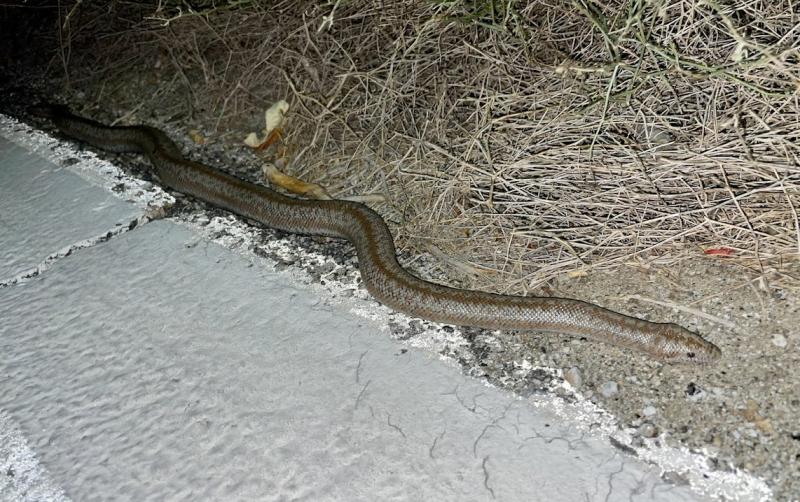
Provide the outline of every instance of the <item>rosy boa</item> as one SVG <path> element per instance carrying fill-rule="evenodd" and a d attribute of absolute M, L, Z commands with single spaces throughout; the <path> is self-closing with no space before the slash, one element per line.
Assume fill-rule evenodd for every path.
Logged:
<path fill-rule="evenodd" d="M 449 287 L 421 279 L 406 271 L 398 262 L 392 236 L 383 219 L 374 211 L 359 203 L 340 200 L 305 200 L 286 197 L 266 187 L 247 182 L 204 164 L 185 159 L 176 144 L 160 130 L 145 126 L 111 127 L 72 114 L 62 106 L 46 105 L 37 108 L 38 113 L 49 117 L 64 134 L 108 151 L 143 153 L 149 158 L 160 181 L 166 186 L 237 214 L 260 222 L 267 226 L 289 232 L 345 238 L 355 246 L 362 278 L 369 292 L 382 303 L 405 313 L 438 322 L 492 329 L 556 332 L 600 341 L 643 352 L 660 361 L 706 363 L 717 360 L 721 353 L 719 348 L 694 333 L 674 324 L 650 322 L 620 314 L 591 303 L 563 298 L 511 296 Z"/>

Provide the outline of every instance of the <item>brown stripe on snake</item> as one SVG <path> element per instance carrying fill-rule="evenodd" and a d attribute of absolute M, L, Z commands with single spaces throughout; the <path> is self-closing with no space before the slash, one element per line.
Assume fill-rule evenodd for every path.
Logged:
<path fill-rule="evenodd" d="M 274 228 L 288 232 L 328 236 L 347 239 L 355 246 L 362 278 L 369 292 L 381 302 L 401 312 L 438 322 L 494 329 L 554 332 L 591 339 L 642 352 L 661 361 L 708 363 L 720 358 L 720 350 L 696 334 L 675 324 L 650 322 L 620 314 L 590 303 L 572 299 L 502 295 L 443 286 L 418 278 L 407 271 L 398 263 L 392 236 L 383 219 L 374 211 L 359 203 L 337 200 L 304 200 L 287 197 L 265 187 L 247 182 L 203 164 L 185 159 L 176 144 L 160 130 L 144 126 L 110 127 L 72 114 L 63 106 L 47 105 L 36 108 L 39 113 L 49 117 L 65 135 L 111 152 L 140 152 L 148 157 L 163 185 Z"/>

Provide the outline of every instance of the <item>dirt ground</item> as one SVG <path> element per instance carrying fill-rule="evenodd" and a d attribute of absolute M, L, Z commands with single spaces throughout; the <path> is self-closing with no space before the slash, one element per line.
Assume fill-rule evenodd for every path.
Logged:
<path fill-rule="evenodd" d="M 707 454 L 721 470 L 742 469 L 763 479 L 773 488 L 776 500 L 800 500 L 800 299 L 792 281 L 775 281 L 775 275 L 759 274 L 757 265 L 677 250 L 670 261 L 637 257 L 597 269 L 558 272 L 541 280 L 527 280 L 527 268 L 497 274 L 480 267 L 491 252 L 463 261 L 435 245 L 439 226 L 425 227 L 423 220 L 404 221 L 401 201 L 410 183 L 401 180 L 403 151 L 397 153 L 393 170 L 375 160 L 386 152 L 364 152 L 360 162 L 325 158 L 325 145 L 302 152 L 307 162 L 316 165 L 333 162 L 347 166 L 349 180 L 362 178 L 363 183 L 345 187 L 356 193 L 382 192 L 390 202 L 373 206 L 389 221 L 406 267 L 422 276 L 440 282 L 495 291 L 579 298 L 637 317 L 662 322 L 674 322 L 699 333 L 722 349 L 722 359 L 713 366 L 666 365 L 611 347 L 558 336 L 469 330 L 470 350 L 454 349 L 449 354 L 467 373 L 524 396 L 540 392 L 555 392 L 551 378 L 566 379 L 579 392 L 619 418 L 620 427 L 631 430 L 644 441 L 652 438 Z M 237 103 L 238 114 L 221 121 L 213 117 L 225 105 L 213 95 L 203 99 L 204 86 L 194 85 L 191 98 L 184 93 L 165 91 L 163 66 L 138 62 L 126 69 L 119 65 L 105 78 L 83 77 L 79 68 L 68 79 L 58 69 L 58 58 L 42 58 L 23 49 L 21 41 L 4 59 L 0 112 L 49 127 L 26 114 L 26 107 L 40 100 L 68 103 L 74 111 L 107 123 L 146 123 L 166 130 L 192 157 L 256 182 L 260 177 L 260 162 L 240 144 L 244 135 L 259 128 L 268 103 L 293 97 L 285 84 L 260 94 L 251 104 Z M 558 377 L 517 372 L 521 360 L 563 371 Z M 324 244 L 320 249 L 352 267 L 353 257 L 345 245 Z M 148 177 L 147 162 L 130 158 L 123 163 L 134 175 Z M 294 173 L 312 181 L 335 184 L 329 178 L 318 179 L 312 171 L 294 165 Z M 418 336 L 413 326 L 401 326 L 394 335 L 403 338 Z M 185 61 L 185 75 L 198 69 L 199 61 Z M 176 211 L 192 211 L 196 203 L 187 200 Z M 488 238 L 483 246 L 490 250 L 498 243 Z M 324 94 L 300 91 L 324 101 Z M 368 133 L 353 123 L 355 135 Z M 798 254 L 785 257 L 789 268 Z M 225 71 L 222 66 L 201 71 Z M 158 93 L 158 108 L 150 107 Z M 318 245 L 318 240 L 308 239 L 308 245 Z M 354 93 L 374 90 L 353 88 Z"/>

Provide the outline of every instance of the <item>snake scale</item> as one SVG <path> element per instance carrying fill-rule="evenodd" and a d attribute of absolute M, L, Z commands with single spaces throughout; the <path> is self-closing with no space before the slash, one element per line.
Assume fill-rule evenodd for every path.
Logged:
<path fill-rule="evenodd" d="M 382 217 L 363 204 L 341 200 L 307 200 L 288 197 L 266 187 L 247 182 L 204 164 L 185 159 L 177 145 L 162 131 L 148 126 L 108 126 L 74 115 L 61 105 L 37 106 L 38 114 L 46 116 L 67 136 L 111 152 L 138 152 L 148 157 L 160 182 L 170 188 L 279 230 L 348 239 L 355 247 L 362 279 L 369 292 L 382 303 L 404 313 L 438 322 L 491 329 L 555 332 L 604 342 L 645 353 L 655 359 L 668 362 L 711 363 L 720 357 L 720 349 L 698 335 L 675 324 L 650 322 L 620 314 L 588 302 L 563 298 L 511 296 L 449 287 L 424 280 L 409 273 L 398 262 L 392 236 Z"/>

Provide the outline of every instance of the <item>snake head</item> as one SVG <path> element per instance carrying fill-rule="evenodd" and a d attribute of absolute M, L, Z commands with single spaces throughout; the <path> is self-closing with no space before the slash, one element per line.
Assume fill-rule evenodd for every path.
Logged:
<path fill-rule="evenodd" d="M 695 333 L 675 324 L 662 324 L 662 340 L 652 355 L 665 362 L 676 363 L 710 364 L 715 362 L 721 357 L 721 350 L 715 345 L 707 341 Z"/>

